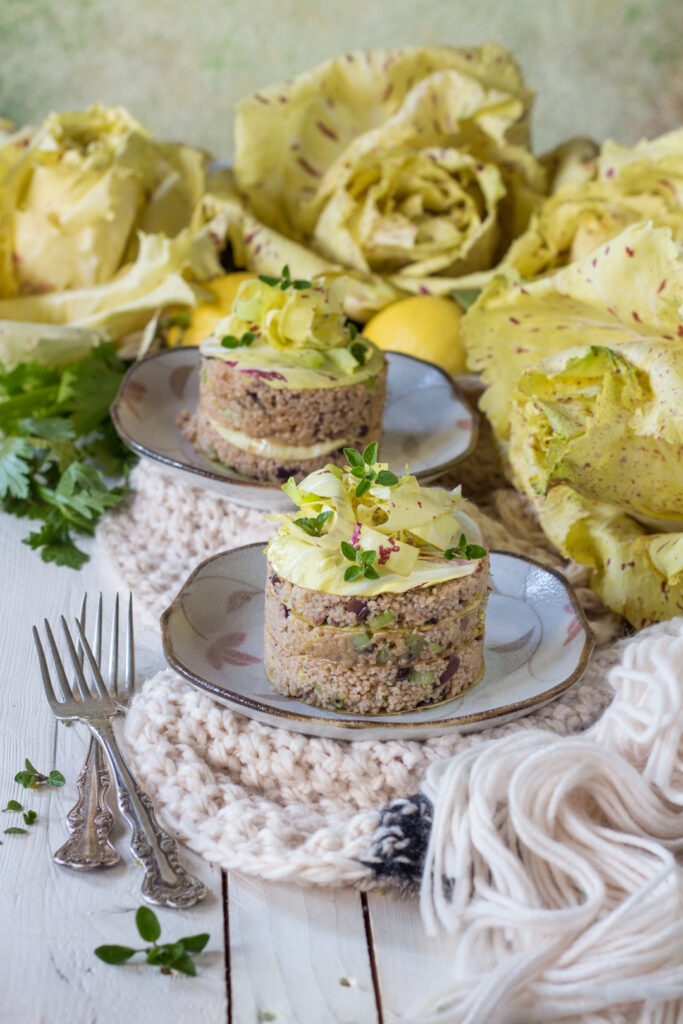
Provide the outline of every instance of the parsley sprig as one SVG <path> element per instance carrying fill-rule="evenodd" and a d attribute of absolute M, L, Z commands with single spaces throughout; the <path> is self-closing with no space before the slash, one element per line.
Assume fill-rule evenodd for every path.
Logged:
<path fill-rule="evenodd" d="M 379 574 L 373 565 L 377 556 L 377 552 L 373 550 L 360 551 L 351 544 L 344 541 L 340 545 L 342 553 L 346 559 L 353 563 L 346 568 L 344 575 L 344 580 L 348 581 L 352 581 L 362 577 L 370 579 L 379 579 Z"/>
<path fill-rule="evenodd" d="M 199 953 L 204 949 L 210 937 L 208 933 L 203 933 L 178 939 L 174 942 L 161 944 L 157 943 L 161 933 L 161 927 L 157 917 L 151 909 L 142 905 L 137 909 L 135 920 L 139 935 L 146 942 L 151 942 L 151 946 L 138 949 L 119 945 L 101 945 L 94 950 L 96 956 L 107 964 L 122 964 L 138 953 L 145 953 L 145 963 L 159 966 L 162 974 L 170 974 L 176 972 L 192 976 L 196 975 L 196 967 L 191 955 Z"/>
<path fill-rule="evenodd" d="M 291 287 L 296 290 L 304 290 L 312 287 L 312 282 L 304 279 L 292 279 L 289 266 L 285 265 L 282 271 L 281 277 L 266 275 L 258 275 L 259 280 L 273 287 L 279 287 L 283 292 Z"/>
<path fill-rule="evenodd" d="M 298 526 L 311 536 L 320 536 L 325 523 L 332 515 L 332 511 L 328 510 L 320 513 L 316 518 L 302 517 L 294 520 L 294 525 Z"/>
<path fill-rule="evenodd" d="M 399 483 L 398 477 L 393 472 L 386 470 L 374 470 L 377 462 L 378 442 L 371 442 L 362 453 L 352 448 L 344 448 L 344 454 L 350 467 L 351 474 L 359 480 L 355 493 L 356 497 L 361 497 L 370 490 L 373 483 L 385 486 L 393 486 Z"/>
<path fill-rule="evenodd" d="M 446 549 L 443 556 L 450 561 L 456 558 L 462 558 L 469 560 L 482 559 L 486 554 L 486 550 L 481 546 L 474 544 L 468 544 L 466 538 L 465 534 L 461 534 L 457 546 Z"/>
<path fill-rule="evenodd" d="M 9 372 L 0 366 L 0 504 L 6 512 L 41 523 L 23 542 L 41 553 L 42 560 L 78 569 L 89 557 L 74 544 L 72 533 L 93 534 L 100 515 L 123 499 L 124 487 L 111 485 L 110 479 L 124 476 L 135 458 L 120 441 L 109 418 L 109 408 L 117 392 L 127 366 L 114 354 L 113 344 L 102 344 L 82 359 L 52 368 L 35 361 L 20 364 Z"/>

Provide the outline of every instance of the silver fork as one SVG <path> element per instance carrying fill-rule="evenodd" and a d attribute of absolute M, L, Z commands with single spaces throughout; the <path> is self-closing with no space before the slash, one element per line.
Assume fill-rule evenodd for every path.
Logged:
<path fill-rule="evenodd" d="M 86 759 L 76 780 L 78 799 L 67 815 L 66 820 L 70 834 L 68 839 L 53 855 L 53 860 L 59 865 L 78 870 L 84 870 L 112 866 L 120 861 L 120 856 L 109 840 L 115 819 L 107 803 L 111 779 L 99 742 L 91 735 Z M 134 649 L 132 607 L 132 595 L 129 595 L 125 656 L 126 672 L 123 692 L 126 700 L 130 698 L 134 683 Z M 117 593 L 115 601 L 111 630 L 108 679 L 111 690 L 118 696 L 118 653 L 119 597 Z M 103 601 L 100 593 L 93 638 L 94 653 L 99 665 L 102 657 L 102 619 Z M 87 593 L 83 601 L 80 616 L 81 626 L 86 627 Z M 83 664 L 83 652 L 79 641 L 77 648 L 81 665 Z"/>
<path fill-rule="evenodd" d="M 61 620 L 69 656 L 75 673 L 74 689 L 70 685 L 49 621 L 44 620 L 44 627 L 62 697 L 58 699 L 55 693 L 37 627 L 32 627 L 44 688 L 49 705 L 55 717 L 66 720 L 83 720 L 105 748 L 111 762 L 116 782 L 120 809 L 132 826 L 131 851 L 144 869 L 142 897 L 150 903 L 179 908 L 191 906 L 207 895 L 206 887 L 182 866 L 176 840 L 158 825 L 150 798 L 141 788 L 128 768 L 119 749 L 110 719 L 124 708 L 107 689 L 96 658 L 87 639 L 82 625 L 77 618 L 75 625 L 94 685 L 89 687 L 66 620 L 62 615 Z M 81 699 L 75 697 L 76 685 Z"/>

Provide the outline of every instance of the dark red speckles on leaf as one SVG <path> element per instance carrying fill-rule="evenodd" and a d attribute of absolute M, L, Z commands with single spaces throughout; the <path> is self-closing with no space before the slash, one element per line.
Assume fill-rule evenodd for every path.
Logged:
<path fill-rule="evenodd" d="M 641 319 L 639 315 L 636 311 L 632 311 L 632 316 L 635 321 L 639 323 L 641 322 Z"/>
<path fill-rule="evenodd" d="M 627 246 L 626 245 L 625 250 L 628 256 L 632 258 L 635 254 L 633 249 Z"/>
<path fill-rule="evenodd" d="M 254 93 L 254 98 L 259 102 L 265 105 L 269 105 L 269 100 L 257 93 L 255 95 Z"/>
<path fill-rule="evenodd" d="M 242 373 L 256 377 L 259 379 L 272 380 L 277 380 L 286 381 L 286 377 L 282 374 L 276 371 L 269 371 L 253 368 L 240 370 Z M 237 366 L 236 362 L 231 363 L 227 363 L 227 365 Z"/>
<path fill-rule="evenodd" d="M 225 664 L 242 667 L 260 662 L 260 659 L 238 649 L 247 637 L 244 631 L 222 635 L 206 649 L 206 659 L 213 668 L 218 670 Z"/>
<path fill-rule="evenodd" d="M 393 91 L 394 87 L 393 83 L 389 83 L 385 89 L 383 93 L 381 98 L 382 102 L 388 101 Z"/>
<path fill-rule="evenodd" d="M 657 294 L 660 294 L 664 289 L 666 287 L 667 281 L 665 278 L 660 284 L 657 291 Z"/>
<path fill-rule="evenodd" d="M 679 325 L 677 329 L 677 334 L 679 337 L 683 337 L 683 325 Z"/>
<path fill-rule="evenodd" d="M 606 172 L 606 177 L 611 179 L 614 175 L 614 170 L 613 168 L 609 168 Z"/>
<path fill-rule="evenodd" d="M 592 261 L 592 266 L 595 267 L 596 267 L 597 263 L 597 259 L 595 257 Z"/>
<path fill-rule="evenodd" d="M 354 547 L 358 548 L 360 541 L 361 522 L 356 522 L 355 526 L 350 542 Z"/>
<path fill-rule="evenodd" d="M 389 537 L 387 546 L 379 544 L 379 552 L 378 565 L 385 565 L 388 561 L 392 553 L 399 551 L 399 546 L 395 540 L 396 539 Z"/>
<path fill-rule="evenodd" d="M 509 319 L 510 322 L 516 325 L 519 325 L 520 321 L 514 317 L 510 316 Z"/>
<path fill-rule="evenodd" d="M 317 170 L 303 157 L 297 158 L 297 162 L 302 168 L 306 173 L 313 177 L 317 178 L 321 178 L 321 173 Z"/>
<path fill-rule="evenodd" d="M 338 135 L 328 126 L 321 121 L 317 121 L 316 126 L 322 134 L 333 140 L 338 141 Z"/>

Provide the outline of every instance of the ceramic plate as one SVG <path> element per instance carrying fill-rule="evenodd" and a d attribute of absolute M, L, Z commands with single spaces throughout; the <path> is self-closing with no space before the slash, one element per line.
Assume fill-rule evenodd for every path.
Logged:
<path fill-rule="evenodd" d="M 291 504 L 278 485 L 254 481 L 200 457 L 175 424 L 178 416 L 185 409 L 195 410 L 198 402 L 199 354 L 197 347 L 177 347 L 151 356 L 133 365 L 126 375 L 111 409 L 112 420 L 123 441 L 140 456 L 157 461 L 195 485 L 201 483 L 240 504 L 262 510 L 289 509 Z M 476 417 L 465 403 L 450 377 L 435 365 L 402 354 L 388 353 L 387 398 L 384 411 L 384 436 L 379 456 L 400 474 L 408 461 L 412 471 L 422 483 L 430 482 L 452 467 L 472 450 L 476 439 Z"/>
<path fill-rule="evenodd" d="M 515 554 L 500 552 L 491 553 L 491 591 L 486 614 L 485 675 L 471 690 L 449 701 L 414 711 L 380 715 L 358 715 L 319 709 L 273 691 L 263 669 L 264 591 L 266 563 L 262 544 L 253 544 L 213 556 L 195 570 L 161 619 L 164 654 L 170 665 L 195 685 L 235 711 L 267 724 L 311 735 L 342 740 L 424 738 L 453 730 L 467 731 L 498 723 L 523 715 L 557 697 L 581 676 L 588 662 L 594 639 L 568 582 L 561 574 Z"/>

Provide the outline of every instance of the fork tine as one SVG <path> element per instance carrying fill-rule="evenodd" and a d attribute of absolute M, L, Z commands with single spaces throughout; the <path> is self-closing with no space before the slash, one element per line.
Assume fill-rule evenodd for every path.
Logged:
<path fill-rule="evenodd" d="M 133 692 L 135 679 L 134 629 L 133 622 L 133 596 L 131 591 L 129 595 L 127 622 L 126 647 L 126 664 L 125 695 L 126 699 L 130 698 Z"/>
<path fill-rule="evenodd" d="M 98 663 L 82 628 L 77 619 L 75 625 L 79 633 L 87 661 L 90 667 L 95 684 L 100 695 L 105 698 L 109 698 L 109 694 L 100 671 Z M 71 638 L 65 621 L 62 616 L 63 626 L 70 649 L 75 652 Z"/>
<path fill-rule="evenodd" d="M 72 660 L 77 682 L 82 695 L 84 699 L 91 699 L 95 694 L 89 687 L 70 632 L 64 616 L 60 618 L 69 653 Z M 83 649 L 86 654 L 89 648 L 83 643 Z M 85 640 L 85 634 L 81 633 L 82 641 Z M 77 625 L 82 628 L 76 619 Z"/>
<path fill-rule="evenodd" d="M 101 662 L 102 646 L 102 623 L 103 601 L 102 591 L 100 592 L 97 611 L 94 637 L 93 644 L 93 650 L 98 663 L 99 665 Z"/>
<path fill-rule="evenodd" d="M 39 662 L 42 679 L 47 699 L 51 707 L 55 707 L 58 703 L 51 681 L 43 648 L 38 631 L 35 625 L 33 627 L 33 635 Z"/>
<path fill-rule="evenodd" d="M 119 620 L 119 596 L 117 591 L 115 600 L 111 630 L 108 682 L 110 690 L 113 695 L 118 695 L 118 642 Z"/>
<path fill-rule="evenodd" d="M 73 693 L 69 685 L 65 670 L 49 623 L 45 618 L 44 625 L 52 657 L 58 677 L 64 700 L 68 701 L 73 699 Z M 74 665 L 79 667 L 77 658 L 74 651 Z M 91 697 L 86 686 L 86 692 L 82 693 L 84 697 Z"/>

